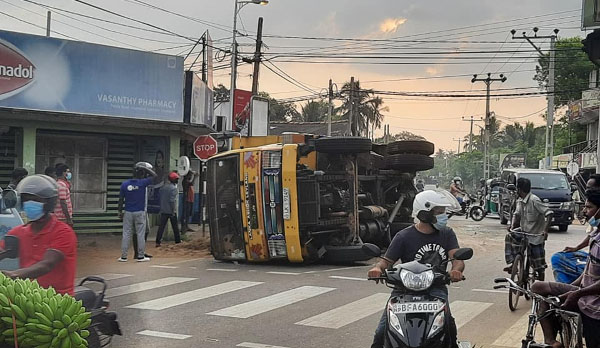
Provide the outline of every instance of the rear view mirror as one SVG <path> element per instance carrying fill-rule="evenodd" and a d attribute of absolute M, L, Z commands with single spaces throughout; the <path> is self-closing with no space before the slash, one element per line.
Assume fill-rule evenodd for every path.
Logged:
<path fill-rule="evenodd" d="M 361 248 L 364 253 L 369 256 L 374 257 L 380 257 L 381 255 L 381 249 L 377 246 L 373 244 L 369 243 L 364 243 Z"/>
<path fill-rule="evenodd" d="M 508 184 L 507 183 L 506 188 L 511 191 L 516 191 L 516 186 L 513 184 Z"/>
<path fill-rule="evenodd" d="M 473 249 L 469 248 L 460 248 L 455 252 L 454 257 L 455 260 L 468 260 L 472 258 L 473 254 Z"/>
<path fill-rule="evenodd" d="M 16 207 L 17 206 L 18 198 L 16 191 L 7 189 L 7 190 L 2 191 L 2 200 L 4 204 L 4 208 L 7 209 L 11 209 Z"/>
<path fill-rule="evenodd" d="M 19 240 L 16 236 L 6 235 L 4 238 L 4 254 L 5 258 L 18 258 L 19 256 Z"/>

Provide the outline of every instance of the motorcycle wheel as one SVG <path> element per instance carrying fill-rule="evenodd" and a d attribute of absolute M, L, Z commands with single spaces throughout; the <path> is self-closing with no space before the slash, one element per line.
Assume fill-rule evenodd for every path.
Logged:
<path fill-rule="evenodd" d="M 470 212 L 470 216 L 473 220 L 478 222 L 483 220 L 485 216 L 485 212 L 483 210 L 480 206 L 475 206 L 473 207 L 472 207 Z"/>
<path fill-rule="evenodd" d="M 515 258 L 512 266 L 511 279 L 513 281 L 520 286 L 523 286 L 522 282 L 523 278 L 523 260 L 521 255 L 517 255 Z M 511 311 L 515 311 L 517 307 L 521 293 L 515 290 L 509 289 L 509 307 Z"/>
<path fill-rule="evenodd" d="M 88 346 L 90 348 L 98 348 L 103 347 L 101 343 L 101 342 L 97 328 L 95 326 L 91 326 L 88 330 L 89 330 L 90 334 L 87 338 Z"/>

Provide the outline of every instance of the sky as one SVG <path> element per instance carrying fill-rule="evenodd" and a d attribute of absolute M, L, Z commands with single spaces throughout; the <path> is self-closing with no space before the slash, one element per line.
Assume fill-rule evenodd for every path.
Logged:
<path fill-rule="evenodd" d="M 505 89 L 497 93 L 534 92 L 539 90 L 533 78 L 535 73 L 536 53 L 526 41 L 512 39 L 510 30 L 515 29 L 519 37 L 524 30 L 531 36 L 533 27 L 539 27 L 538 35 L 550 35 L 555 28 L 560 29 L 559 37 L 586 36 L 580 29 L 581 1 L 547 0 L 436 0 L 272 0 L 266 5 L 249 4 L 239 11 L 238 22 L 240 53 L 249 57 L 254 50 L 258 16 L 264 18 L 264 52 L 269 61 L 260 70 L 260 89 L 279 99 L 299 97 L 322 93 L 331 78 L 339 88 L 353 76 L 360 81 L 361 87 L 387 92 L 484 94 L 484 82 L 471 83 L 472 73 L 484 77 L 489 71 L 494 78 L 503 72 L 508 81 L 492 83 L 492 89 Z M 52 36 L 63 38 L 68 36 L 77 40 L 185 56 L 193 48 L 194 40 L 208 29 L 216 48 L 227 49 L 231 47 L 234 0 L 173 0 L 168 2 L 155 0 L 85 0 L 85 2 L 145 23 L 131 21 L 74 0 L 34 0 L 40 5 L 22 0 L 0 0 L 0 29 L 44 35 L 47 9 L 39 5 L 53 6 Z M 381 95 L 389 110 L 385 112 L 384 124 L 389 124 L 391 134 L 407 131 L 424 136 L 438 148 L 457 151 L 459 139 L 468 134 L 470 123 L 462 120 L 471 116 L 479 118 L 485 115 L 485 100 L 479 97 L 446 99 L 426 97 Z M 544 96 L 528 96 L 517 98 L 492 98 L 491 107 L 503 124 L 530 121 L 539 125 L 545 123 L 540 116 L 548 106 Z M 252 68 L 248 63 L 239 67 L 237 87 L 250 90 Z M 230 84 L 229 69 L 215 70 L 215 83 Z M 548 39 L 535 41 L 543 51 L 549 48 Z M 215 66 L 227 66 L 229 57 L 216 62 Z M 196 48 L 186 62 L 190 65 L 195 58 Z M 106 20 L 136 27 L 132 28 L 105 22 Z M 217 60 L 223 59 L 223 54 L 217 54 Z M 344 54 L 356 58 L 343 58 Z M 375 135 L 384 133 L 382 128 Z M 162 8 L 150 8 L 148 4 Z"/>

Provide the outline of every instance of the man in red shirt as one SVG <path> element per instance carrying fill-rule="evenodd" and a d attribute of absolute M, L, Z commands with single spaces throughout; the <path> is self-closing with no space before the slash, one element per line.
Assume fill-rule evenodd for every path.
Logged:
<path fill-rule="evenodd" d="M 73 211 L 71 199 L 71 192 L 70 190 L 71 186 L 70 182 L 72 175 L 70 168 L 66 164 L 60 163 L 56 165 L 56 171 L 58 191 L 58 201 L 55 208 L 54 213 L 59 220 L 66 223 L 72 227 L 73 225 Z"/>
<path fill-rule="evenodd" d="M 28 224 L 16 227 L 7 233 L 19 239 L 19 250 L 20 268 L 14 271 L 3 271 L 10 278 L 36 279 L 42 287 L 52 287 L 59 293 L 73 295 L 75 278 L 77 253 L 77 240 L 73 229 L 65 223 L 58 220 L 52 213 L 56 205 L 58 194 L 57 186 L 53 179 L 44 175 L 33 175 L 22 180 L 17 187 L 17 191 L 20 195 L 22 207 L 29 220 Z M 0 247 L 4 247 L 3 240 Z"/>

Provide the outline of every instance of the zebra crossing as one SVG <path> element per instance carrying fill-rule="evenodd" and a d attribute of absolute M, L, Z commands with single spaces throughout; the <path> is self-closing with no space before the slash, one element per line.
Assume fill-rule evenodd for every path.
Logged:
<path fill-rule="evenodd" d="M 193 303 L 198 304 L 216 297 L 232 297 L 230 305 L 214 310 L 204 312 L 204 315 L 242 320 L 258 317 L 266 313 L 295 306 L 305 301 L 329 294 L 335 294 L 348 289 L 343 287 L 303 285 L 280 291 L 270 289 L 268 281 L 230 280 L 208 286 L 200 285 L 196 288 L 189 290 L 200 278 L 172 276 L 136 282 L 135 276 L 127 275 L 109 274 L 107 278 L 112 278 L 109 282 L 117 279 L 121 285 L 126 281 L 130 284 L 109 288 L 107 295 L 113 300 L 122 298 L 124 303 L 123 310 L 138 310 L 152 312 L 158 312 Z M 320 313 L 298 320 L 294 320 L 289 324 L 299 327 L 316 328 L 333 330 L 342 329 L 367 318 L 380 316 L 389 296 L 388 292 L 379 292 L 361 297 L 341 305 L 322 306 Z M 455 300 L 450 303 L 451 310 L 459 329 L 470 322 L 494 313 L 493 302 Z M 490 340 L 491 346 L 504 347 L 519 346 L 527 325 L 528 313 L 524 312 L 520 315 L 514 315 L 515 321 L 507 330 Z M 138 335 L 168 339 L 183 340 L 193 337 L 191 333 L 165 333 L 147 328 Z M 169 291 L 176 289 L 176 293 L 136 303 L 136 296 L 129 296 L 144 293 L 145 297 L 155 289 L 159 289 L 171 287 Z M 261 289 L 266 291 L 264 296 L 253 299 L 240 296 L 241 292 L 248 289 Z M 242 343 L 249 347 L 255 343 Z M 181 285 L 187 285 L 183 291 Z"/>

